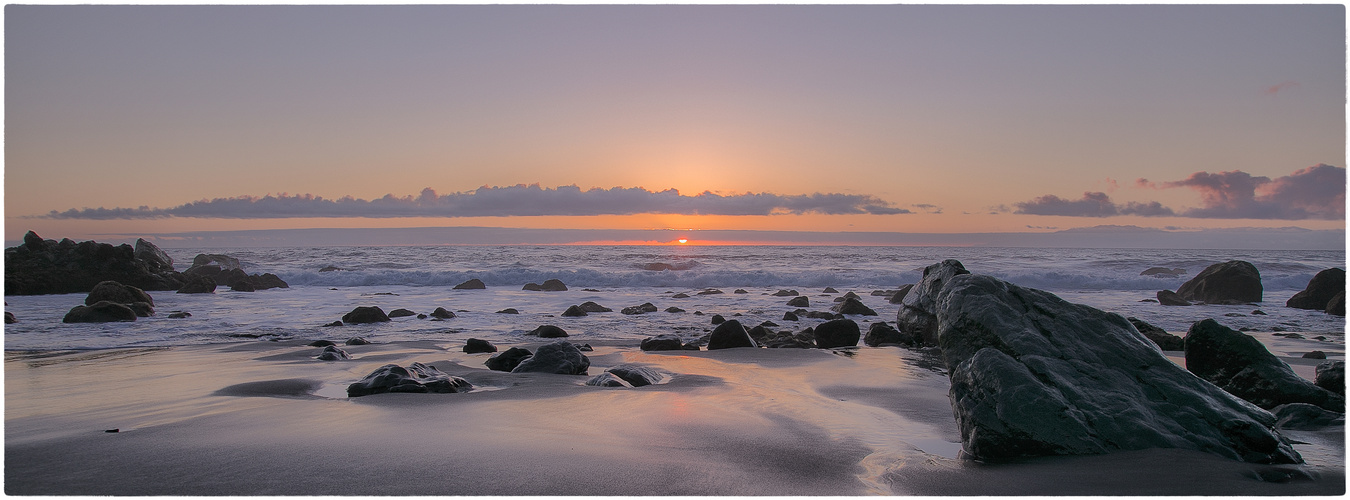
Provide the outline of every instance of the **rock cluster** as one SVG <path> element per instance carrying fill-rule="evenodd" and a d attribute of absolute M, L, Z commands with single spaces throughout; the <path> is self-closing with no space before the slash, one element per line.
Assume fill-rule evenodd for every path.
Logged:
<path fill-rule="evenodd" d="M 348 397 L 359 397 L 373 394 L 402 392 L 415 393 L 448 393 L 465 392 L 472 388 L 472 384 L 462 378 L 448 375 L 432 366 L 419 363 L 413 363 L 406 368 L 395 364 L 384 365 L 359 381 L 348 386 Z"/>
<path fill-rule="evenodd" d="M 1319 310 L 1332 314 L 1336 314 L 1335 302 L 1339 300 L 1339 315 L 1344 316 L 1344 297 L 1346 289 L 1345 270 L 1338 268 L 1330 268 L 1317 273 L 1309 282 L 1305 289 L 1297 293 L 1286 302 L 1287 307 L 1312 310 Z"/>
<path fill-rule="evenodd" d="M 285 281 L 273 274 L 268 273 L 249 275 L 243 269 L 238 259 L 227 255 L 213 254 L 199 254 L 194 258 L 192 266 L 182 273 L 185 279 L 202 278 L 208 278 L 217 286 L 227 286 L 236 291 L 254 291 L 275 288 L 288 288 L 289 286 Z M 206 288 L 204 280 L 200 280 L 182 293 L 202 293 L 195 290 Z M 178 290 L 185 290 L 181 286 Z"/>
<path fill-rule="evenodd" d="M 173 269 L 173 262 L 164 252 L 145 240 L 138 239 L 135 247 L 125 244 L 114 246 L 110 244 L 91 241 L 77 243 L 69 239 L 59 241 L 43 239 L 30 230 L 24 236 L 24 243 L 5 250 L 5 293 L 12 295 L 79 293 L 87 292 L 100 282 L 113 281 L 146 290 L 157 291 L 177 290 L 185 283 L 184 277 Z"/>
<path fill-rule="evenodd" d="M 590 365 L 589 360 L 576 345 L 566 341 L 557 341 L 540 347 L 530 356 L 521 360 L 510 372 L 515 373 L 535 372 L 574 375 L 585 375 Z"/>
<path fill-rule="evenodd" d="M 1186 367 L 1189 371 L 1234 395 L 1267 410 L 1288 403 L 1306 403 L 1344 413 L 1345 402 L 1343 397 L 1317 386 L 1294 373 L 1290 367 L 1266 349 L 1257 339 L 1226 327 L 1210 318 L 1193 324 L 1185 338 Z"/>

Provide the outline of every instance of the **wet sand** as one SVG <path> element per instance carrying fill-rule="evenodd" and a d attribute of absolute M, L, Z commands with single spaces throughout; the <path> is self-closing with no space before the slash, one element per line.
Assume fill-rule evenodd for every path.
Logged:
<path fill-rule="evenodd" d="M 959 459 L 959 436 L 947 398 L 948 380 L 934 355 L 888 347 L 833 350 L 764 349 L 642 352 L 634 345 L 592 343 L 590 375 L 622 363 L 644 364 L 670 375 L 662 384 L 636 388 L 585 387 L 586 376 L 496 373 L 482 366 L 489 354 L 463 354 L 459 340 L 344 346 L 354 359 L 329 362 L 314 360 L 321 350 L 298 341 L 258 342 L 169 348 L 5 353 L 5 493 L 13 495 L 1001 495 L 1338 495 L 1344 492 L 1344 430 L 1288 432 L 1308 465 L 1274 467 L 1237 463 L 1191 451 L 1149 450 L 1091 457 L 1056 457 L 993 465 Z M 344 388 L 384 364 L 417 361 L 469 380 L 476 390 L 458 394 L 384 394 L 347 399 Z M 539 342 L 514 344 L 533 349 Z"/>

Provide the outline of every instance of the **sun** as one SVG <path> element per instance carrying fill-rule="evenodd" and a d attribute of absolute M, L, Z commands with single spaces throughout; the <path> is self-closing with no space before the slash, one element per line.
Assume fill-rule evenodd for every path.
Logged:
<path fill-rule="evenodd" d="M 688 239 L 686 238 L 682 238 L 677 240 L 679 244 L 686 244 L 688 241 Z"/>

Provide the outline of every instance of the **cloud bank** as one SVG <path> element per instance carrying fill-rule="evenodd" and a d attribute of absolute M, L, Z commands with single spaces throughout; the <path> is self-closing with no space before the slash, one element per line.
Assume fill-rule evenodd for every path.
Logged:
<path fill-rule="evenodd" d="M 312 218 L 470 217 L 487 216 L 577 216 L 655 214 L 709 215 L 856 214 L 890 215 L 914 213 L 873 196 L 832 193 L 817 193 L 806 195 L 782 195 L 770 193 L 753 193 L 722 195 L 706 191 L 692 196 L 683 195 L 674 189 L 655 192 L 639 187 L 583 190 L 575 185 L 552 188 L 521 184 L 507 187 L 485 186 L 472 191 L 440 195 L 428 187 L 416 196 L 395 197 L 391 194 L 370 200 L 347 197 L 331 199 L 310 195 L 277 194 L 260 197 L 245 196 L 197 201 L 169 208 L 88 208 L 53 211 L 42 217 L 56 219 L 140 219 L 173 217 L 244 219 Z"/>
<path fill-rule="evenodd" d="M 1140 203 L 1136 202 L 1118 203 L 1102 192 L 1087 192 L 1079 200 L 1069 200 L 1053 195 L 1047 195 L 1014 204 L 1014 213 L 1084 217 L 1105 217 L 1123 215 L 1154 216 L 1175 216 L 1195 218 L 1295 220 L 1306 219 L 1345 219 L 1346 169 L 1320 163 L 1315 166 L 1298 170 L 1289 175 L 1273 179 L 1237 171 L 1215 173 L 1197 172 L 1182 180 L 1157 183 L 1141 178 L 1135 182 L 1136 187 L 1154 189 L 1188 188 L 1200 194 L 1201 207 L 1176 210 L 1163 206 L 1159 202 Z"/>

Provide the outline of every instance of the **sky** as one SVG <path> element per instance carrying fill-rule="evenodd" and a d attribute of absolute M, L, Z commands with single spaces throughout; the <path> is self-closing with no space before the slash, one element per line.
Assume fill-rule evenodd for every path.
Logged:
<path fill-rule="evenodd" d="M 231 234 L 282 229 L 476 227 L 704 233 L 771 232 L 791 242 L 793 233 L 1017 234 L 1123 227 L 1141 234 L 1286 228 L 1345 231 L 1346 15 L 1343 5 L 671 5 L 177 6 L 13 5 L 5 6 L 5 240 L 13 243 L 30 229 L 45 237 L 104 240 L 137 235 Z"/>

